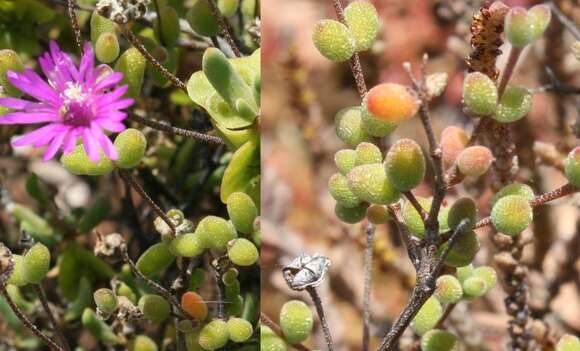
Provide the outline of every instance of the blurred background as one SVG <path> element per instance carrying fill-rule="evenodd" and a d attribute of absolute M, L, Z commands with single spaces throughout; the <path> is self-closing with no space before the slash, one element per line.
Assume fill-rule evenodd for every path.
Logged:
<path fill-rule="evenodd" d="M 263 68 L 262 159 L 263 181 L 262 311 L 276 321 L 282 304 L 293 297 L 311 303 L 307 295 L 289 290 L 282 278 L 281 267 L 298 254 L 319 252 L 331 259 L 330 278 L 320 289 L 335 342 L 339 350 L 357 350 L 361 348 L 363 275 L 362 254 L 365 240 L 361 225 L 343 225 L 334 214 L 334 202 L 327 189 L 328 178 L 337 171 L 333 161 L 335 151 L 346 147 L 334 133 L 334 115 L 339 109 L 360 104 L 348 63 L 332 63 L 320 55 L 310 40 L 316 20 L 335 17 L 331 1 L 297 0 L 269 0 L 263 3 Z M 445 126 L 456 125 L 471 131 L 475 122 L 461 111 L 461 85 L 466 69 L 465 58 L 470 52 L 470 26 L 473 14 L 481 7 L 483 1 L 373 0 L 382 20 L 382 29 L 373 48 L 360 56 L 368 88 L 382 82 L 410 83 L 401 63 L 409 61 L 417 68 L 423 53 L 429 54 L 428 73 L 445 72 L 449 77 L 448 89 L 430 105 L 437 137 Z M 537 239 L 525 247 L 523 261 L 530 266 L 531 303 L 533 316 L 543 316 L 561 332 L 580 333 L 580 276 L 577 257 L 580 250 L 578 205 L 580 201 L 577 195 L 536 209 L 534 226 L 527 231 Z M 534 94 L 532 112 L 513 126 L 519 159 L 518 180 L 531 185 L 539 194 L 563 185 L 566 181 L 561 171 L 546 163 L 545 153 L 549 152 L 558 159 L 578 143 L 572 129 L 578 118 L 579 95 L 547 92 Z M 414 281 L 414 271 L 396 235 L 396 229 L 382 224 L 377 229 L 372 295 L 371 348 L 375 348 L 405 304 Z M 554 17 L 546 35 L 527 50 L 521 59 L 512 82 L 535 89 L 550 83 L 553 75 L 561 83 L 578 86 L 580 65 L 571 52 L 572 36 Z M 450 318 L 451 326 L 468 344 L 470 350 L 504 350 L 507 320 L 503 301 L 505 295 L 499 284 L 490 293 L 474 302 L 460 304 Z M 466 190 L 479 201 L 481 218 L 488 214 L 492 173 L 476 184 L 461 185 L 451 193 L 451 198 L 465 194 Z M 419 118 L 404 122 L 390 137 L 394 140 L 403 137 L 413 138 L 425 148 L 426 140 Z M 474 264 L 491 264 L 492 246 L 489 227 L 477 230 L 483 244 Z M 560 0 L 555 3 L 573 22 L 580 23 L 580 7 L 577 0 Z M 315 348 L 324 345 L 319 325 L 306 344 Z M 555 277 L 563 278 L 557 291 L 546 291 L 546 281 Z M 424 184 L 415 190 L 418 196 L 430 196 L 430 184 Z M 505 1 L 508 6 L 532 6 L 536 1 Z M 503 67 L 506 49 L 497 66 Z M 574 254 L 566 256 L 566 246 Z"/>

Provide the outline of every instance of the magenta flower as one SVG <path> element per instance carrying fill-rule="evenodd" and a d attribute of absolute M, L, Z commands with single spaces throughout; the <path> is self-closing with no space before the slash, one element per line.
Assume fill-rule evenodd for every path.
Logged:
<path fill-rule="evenodd" d="M 50 51 L 39 58 L 39 64 L 47 80 L 46 82 L 34 71 L 30 69 L 20 72 L 8 71 L 7 76 L 10 83 L 34 99 L 34 101 L 8 97 L 0 98 L 0 105 L 16 110 L 0 117 L 0 124 L 31 124 L 46 123 L 45 125 L 12 141 L 12 147 L 28 145 L 38 148 L 48 145 L 43 158 L 49 161 L 61 148 L 65 154 L 72 152 L 77 143 L 77 139 L 81 137 L 86 152 L 91 160 L 99 161 L 101 147 L 106 156 L 113 160 L 119 159 L 117 151 L 104 130 L 116 133 L 126 128 L 122 122 L 128 115 L 121 110 L 133 105 L 133 99 L 122 97 L 128 89 L 127 85 L 115 87 L 122 79 L 122 73 L 114 72 L 106 65 L 95 67 L 94 54 L 90 43 L 85 44 L 78 69 L 68 54 L 61 51 L 56 42 L 50 41 Z"/>

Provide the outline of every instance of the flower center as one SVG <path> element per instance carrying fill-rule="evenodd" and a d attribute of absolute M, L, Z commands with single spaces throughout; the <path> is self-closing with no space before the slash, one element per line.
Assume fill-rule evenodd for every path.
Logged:
<path fill-rule="evenodd" d="M 79 126 L 89 126 L 93 115 L 90 103 L 88 97 L 90 95 L 83 91 L 82 86 L 78 83 L 67 82 L 67 88 L 62 92 L 63 104 L 60 109 L 60 114 L 62 117 L 65 124 Z"/>

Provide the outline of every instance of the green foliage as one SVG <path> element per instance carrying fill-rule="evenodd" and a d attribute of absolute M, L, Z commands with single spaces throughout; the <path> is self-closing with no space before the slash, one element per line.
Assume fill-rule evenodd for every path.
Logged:
<path fill-rule="evenodd" d="M 12 254 L 13 264 L 13 269 L 8 280 L 6 282 L 7 284 L 11 284 L 18 287 L 23 286 L 29 283 L 27 279 L 26 269 L 24 262 L 24 257 L 20 255 Z"/>
<path fill-rule="evenodd" d="M 258 261 L 259 255 L 258 249 L 256 247 L 251 241 L 244 238 L 240 238 L 232 241 L 228 244 L 228 256 L 231 261 L 235 264 L 239 266 L 249 266 Z"/>
<path fill-rule="evenodd" d="M 36 284 L 40 283 L 47 273 L 50 267 L 50 263 L 51 257 L 49 249 L 44 245 L 40 243 L 37 243 L 29 249 L 26 253 L 23 258 L 23 262 L 24 272 L 26 276 L 26 279 L 29 283 Z"/>
<path fill-rule="evenodd" d="M 117 135 L 114 142 L 115 147 L 119 155 L 119 159 L 114 161 L 115 165 L 120 168 L 128 169 L 136 167 L 140 163 L 142 158 L 144 157 L 147 145 L 147 141 L 143 133 L 137 129 L 129 128 Z"/>
<path fill-rule="evenodd" d="M 152 294 L 147 294 L 149 295 L 144 295 L 139 299 L 138 306 L 144 317 L 154 323 L 161 323 L 167 319 L 170 315 L 171 311 L 171 307 L 167 301 L 162 297 L 158 295 Z"/>
<path fill-rule="evenodd" d="M 432 296 L 425 303 L 420 309 L 411 322 L 410 326 L 415 333 L 419 335 L 423 335 L 430 330 L 436 325 L 443 313 L 443 309 L 440 302 L 436 298 Z"/>
<path fill-rule="evenodd" d="M 127 84 L 129 88 L 127 94 L 128 95 L 134 98 L 139 97 L 144 78 L 146 66 L 146 60 L 136 48 L 132 47 L 122 53 L 114 66 L 114 70 L 123 73 L 123 77 L 122 84 Z"/>
<path fill-rule="evenodd" d="M 401 209 L 401 213 L 403 221 L 409 230 L 411 234 L 423 238 L 425 231 L 425 227 L 420 215 L 415 208 L 409 201 L 404 200 Z M 439 229 L 440 232 L 448 230 L 448 214 L 451 207 L 442 206 L 438 215 Z M 420 197 L 416 197 L 418 202 L 425 211 L 429 213 L 431 206 L 432 198 L 427 199 Z"/>
<path fill-rule="evenodd" d="M 113 33 L 102 33 L 99 37 L 95 44 L 95 52 L 97 59 L 101 62 L 106 63 L 110 63 L 114 61 L 119 55 L 120 51 L 120 45 L 116 35 Z"/>
<path fill-rule="evenodd" d="M 543 34 L 550 22 L 551 16 L 551 12 L 549 6 L 544 4 L 540 5 L 536 5 L 529 10 L 519 7 L 511 8 L 506 16 L 505 25 L 506 38 L 515 48 L 522 48 L 536 40 Z"/>
<path fill-rule="evenodd" d="M 120 343 L 120 341 L 118 337 L 110 327 L 96 315 L 94 311 L 86 307 L 82 315 L 82 323 L 85 328 L 96 338 L 103 343 L 112 345 Z"/>
<path fill-rule="evenodd" d="M 280 325 L 287 341 L 292 344 L 299 343 L 305 341 L 312 331 L 314 321 L 312 313 L 309 307 L 304 302 L 297 300 L 291 300 L 284 304 L 280 312 Z"/>
<path fill-rule="evenodd" d="M 390 135 L 398 126 L 398 124 L 394 122 L 381 120 L 374 117 L 368 110 L 366 101 L 368 97 L 364 96 L 361 106 L 361 115 L 362 125 L 363 129 L 368 135 L 376 137 L 384 137 Z"/>
<path fill-rule="evenodd" d="M 414 141 L 410 139 L 400 139 L 390 148 L 386 156 L 385 162 L 385 166 L 387 177 L 394 187 L 401 191 L 408 191 L 419 185 L 425 176 L 426 166 L 424 155 L 419 145 Z"/>
<path fill-rule="evenodd" d="M 226 203 L 228 212 L 230 219 L 238 231 L 245 234 L 252 234 L 254 222 L 259 213 L 257 208 L 250 196 L 242 192 L 233 192 L 228 198 Z"/>
<path fill-rule="evenodd" d="M 114 34 L 115 32 L 115 24 L 110 20 L 104 17 L 99 15 L 95 10 L 91 15 L 90 22 L 90 34 L 92 43 L 96 44 L 101 35 L 105 33 L 109 33 Z"/>
<path fill-rule="evenodd" d="M 359 206 L 361 202 L 358 196 L 353 192 L 349 186 L 349 182 L 346 176 L 336 173 L 329 179 L 329 183 L 328 185 L 331 196 L 342 206 L 348 208 L 353 208 Z"/>
<path fill-rule="evenodd" d="M 260 325 L 260 351 L 287 351 L 288 349 L 286 342 L 277 335 L 268 327 L 264 325 Z"/>
<path fill-rule="evenodd" d="M 568 154 L 565 160 L 565 174 L 569 182 L 575 186 L 580 188 L 580 147 L 576 147 Z"/>
<path fill-rule="evenodd" d="M 198 256 L 202 254 L 204 250 L 204 246 L 202 244 L 198 235 L 194 233 L 187 233 L 176 236 L 169 244 L 169 251 L 174 255 L 178 257 L 191 257 Z"/>
<path fill-rule="evenodd" d="M 434 294 L 440 302 L 445 304 L 454 303 L 458 302 L 463 296 L 463 291 L 462 286 L 459 280 L 455 277 L 451 275 L 441 275 L 436 281 L 436 289 Z"/>
<path fill-rule="evenodd" d="M 163 243 L 158 243 L 151 246 L 145 251 L 142 253 L 136 263 L 136 267 L 146 276 L 148 277 L 156 275 L 160 273 L 165 269 L 175 260 L 175 256 L 172 255 L 167 244 Z"/>
<path fill-rule="evenodd" d="M 137 335 L 135 338 L 130 341 L 128 347 L 129 351 L 158 351 L 158 348 L 156 343 L 149 337 L 145 335 Z"/>
<path fill-rule="evenodd" d="M 178 39 L 180 34 L 179 21 L 178 13 L 173 7 L 169 6 L 160 6 L 158 15 L 161 19 L 161 25 L 159 25 L 160 21 L 159 20 L 155 21 L 155 33 L 160 43 L 168 47 L 171 47 L 175 45 Z"/>
<path fill-rule="evenodd" d="M 236 343 L 242 343 L 248 340 L 252 335 L 253 331 L 253 327 L 251 323 L 242 318 L 238 318 L 232 317 L 227 322 L 227 329 L 229 336 L 230 340 Z"/>
<path fill-rule="evenodd" d="M 390 217 L 390 215 L 388 211 L 387 206 L 381 205 L 373 205 L 375 204 L 371 205 L 367 208 L 366 215 L 369 221 L 375 225 L 382 224 L 386 223 Z"/>
<path fill-rule="evenodd" d="M 367 206 L 361 205 L 351 208 L 345 207 L 338 203 L 335 206 L 335 213 L 338 218 L 342 221 L 349 224 L 354 224 L 359 222 L 363 220 L 366 214 Z"/>
<path fill-rule="evenodd" d="M 217 35 L 219 32 L 219 28 L 217 22 L 213 16 L 208 4 L 206 0 L 195 0 L 191 9 L 187 13 L 186 17 L 190 25 L 195 32 L 203 36 L 211 37 Z"/>
<path fill-rule="evenodd" d="M 533 189 L 529 186 L 525 184 L 517 183 L 517 182 L 505 186 L 493 196 L 491 203 L 492 208 L 498 200 L 508 195 L 516 195 L 521 196 L 530 201 L 534 199 L 535 195 Z"/>
<path fill-rule="evenodd" d="M 335 118 L 336 132 L 337 136 L 344 142 L 351 147 L 355 147 L 361 142 L 370 140 L 370 137 L 363 127 L 361 116 L 361 109 L 358 107 L 349 107 L 342 109 L 337 113 Z"/>
<path fill-rule="evenodd" d="M 345 175 L 355 166 L 356 162 L 357 154 L 355 150 L 349 149 L 344 149 L 336 152 L 334 158 L 335 163 L 339 171 L 343 175 Z"/>
<path fill-rule="evenodd" d="M 486 147 L 478 145 L 468 147 L 461 151 L 457 159 L 457 165 L 460 172 L 466 176 L 479 177 L 488 171 L 493 161 L 493 156 L 490 150 Z"/>
<path fill-rule="evenodd" d="M 229 335 L 227 323 L 222 320 L 216 319 L 203 326 L 199 335 L 199 342 L 200 346 L 206 350 L 215 350 L 221 348 L 226 345 L 229 339 Z"/>
<path fill-rule="evenodd" d="M 494 226 L 498 231 L 507 235 L 514 236 L 519 234 L 530 224 L 533 219 L 533 212 L 528 199 L 518 195 L 508 195 L 501 198 L 493 205 L 491 213 L 491 219 Z"/>
<path fill-rule="evenodd" d="M 496 111 L 492 118 L 500 122 L 505 123 L 514 122 L 526 116 L 531 111 L 532 105 L 532 96 L 526 88 L 511 85 L 506 87 L 504 94 L 502 96 Z"/>
<path fill-rule="evenodd" d="M 317 22 L 312 35 L 314 44 L 321 54 L 325 57 L 330 60 L 339 62 L 348 60 L 355 52 L 356 45 L 356 41 L 352 31 L 346 26 L 338 21 L 326 19 Z"/>
<path fill-rule="evenodd" d="M 218 8 L 223 16 L 228 17 L 229 17 L 233 16 L 236 12 L 239 6 L 239 0 L 217 0 L 217 4 Z"/>
<path fill-rule="evenodd" d="M 476 115 L 485 116 L 493 114 L 496 110 L 498 102 L 498 92 L 495 84 L 489 77 L 482 73 L 477 72 L 467 74 L 463 83 L 463 93 L 462 91 L 463 102 L 470 111 Z"/>
<path fill-rule="evenodd" d="M 434 329 L 427 332 L 422 336 L 421 341 L 421 351 L 452 351 L 458 349 L 459 341 L 456 336 L 449 332 L 437 329 Z"/>
<path fill-rule="evenodd" d="M 450 266 L 457 267 L 465 266 L 471 263 L 474 259 L 476 255 L 480 248 L 480 243 L 476 233 L 473 231 L 467 231 L 469 232 L 464 232 L 460 235 L 451 249 L 445 261 L 446 264 Z M 448 245 L 446 243 L 440 247 L 440 252 Z"/>
<path fill-rule="evenodd" d="M 227 243 L 237 237 L 237 233 L 233 224 L 230 222 L 220 217 L 214 216 L 207 216 L 200 221 L 196 229 L 195 234 L 199 236 L 200 243 L 206 248 L 210 248 L 222 250 L 226 250 Z"/>
<path fill-rule="evenodd" d="M 362 1 L 353 1 L 344 10 L 344 15 L 348 28 L 350 29 L 355 40 L 355 51 L 359 52 L 370 49 L 377 35 L 379 28 L 379 17 L 376 9 L 370 2 Z"/>
<path fill-rule="evenodd" d="M 580 339 L 576 336 L 569 334 L 565 334 L 565 335 L 561 337 L 556 346 L 555 350 L 558 351 L 579 351 L 580 349 Z"/>
<path fill-rule="evenodd" d="M 462 284 L 465 295 L 470 298 L 483 296 L 487 292 L 488 288 L 487 284 L 484 279 L 474 276 L 466 279 Z"/>
<path fill-rule="evenodd" d="M 385 169 L 382 164 L 368 164 L 354 167 L 348 174 L 348 184 L 353 193 L 361 200 L 376 204 L 390 204 L 397 201 L 400 195 L 399 191 L 394 187 L 387 177 Z"/>
<path fill-rule="evenodd" d="M 0 51 L 0 85 L 2 86 L 5 93 L 10 96 L 21 96 L 22 94 L 19 90 L 10 83 L 7 77 L 7 73 L 10 71 L 19 72 L 23 71 L 25 67 L 24 66 L 20 58 L 16 52 L 8 49 L 4 49 Z"/>
<path fill-rule="evenodd" d="M 60 161 L 64 168 L 68 170 L 71 174 L 81 175 L 98 176 L 106 174 L 112 171 L 115 166 L 113 162 L 105 156 L 102 150 L 100 150 L 100 159 L 96 163 L 90 160 L 83 145 L 79 144 L 69 153 L 62 156 Z"/>
<path fill-rule="evenodd" d="M 116 294 L 111 290 L 106 288 L 102 288 L 95 291 L 93 295 L 94 301 L 98 309 L 103 312 L 109 314 L 113 313 L 117 308 L 118 304 L 118 300 Z"/>
<path fill-rule="evenodd" d="M 477 210 L 476 205 L 473 199 L 466 197 L 461 198 L 454 202 L 449 211 L 447 221 L 449 228 L 453 230 L 459 226 L 463 220 L 467 220 L 468 222 L 467 226 L 464 227 L 464 231 L 472 230 L 475 227 Z"/>
<path fill-rule="evenodd" d="M 358 144 L 355 150 L 356 154 L 356 158 L 355 163 L 356 166 L 366 164 L 382 163 L 382 154 L 379 148 L 375 144 L 366 142 L 361 142 L 363 143 Z"/>

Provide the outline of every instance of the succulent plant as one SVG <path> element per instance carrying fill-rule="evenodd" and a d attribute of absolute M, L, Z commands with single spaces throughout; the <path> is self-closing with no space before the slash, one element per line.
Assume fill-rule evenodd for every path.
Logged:
<path fill-rule="evenodd" d="M 309 307 L 304 302 L 297 300 L 291 300 L 284 304 L 280 312 L 280 325 L 287 341 L 291 344 L 302 342 L 307 339 L 312 331 L 314 321 L 312 313 Z"/>
<path fill-rule="evenodd" d="M 491 214 L 491 219 L 494 226 L 499 232 L 512 236 L 520 234 L 531 222 L 533 218 L 533 212 L 528 199 L 522 196 L 516 195 L 508 195 L 499 199 L 493 206 Z"/>

